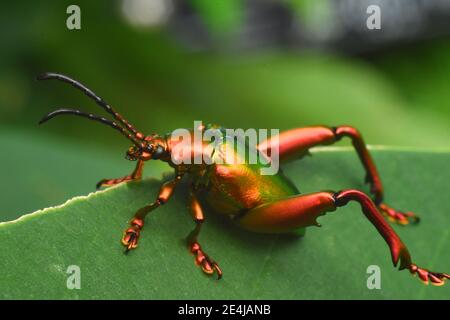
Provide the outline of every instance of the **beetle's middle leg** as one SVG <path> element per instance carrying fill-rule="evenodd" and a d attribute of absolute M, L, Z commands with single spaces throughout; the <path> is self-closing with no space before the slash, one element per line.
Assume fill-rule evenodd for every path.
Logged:
<path fill-rule="evenodd" d="M 209 275 L 213 275 L 215 271 L 219 280 L 222 276 L 222 272 L 220 268 L 217 263 L 208 256 L 203 250 L 198 241 L 198 237 L 202 226 L 204 221 L 203 211 L 199 202 L 193 191 L 191 189 L 190 194 L 190 208 L 192 216 L 196 225 L 194 229 L 188 236 L 186 240 L 188 247 L 190 251 L 195 257 L 195 263 L 200 266 L 203 272 Z"/>
<path fill-rule="evenodd" d="M 418 222 L 419 218 L 411 212 L 402 212 L 394 209 L 383 202 L 383 186 L 378 172 L 374 162 L 359 131 L 353 127 L 347 126 L 341 126 L 332 128 L 324 126 L 313 126 L 311 127 L 298 128 L 283 132 L 275 139 L 269 139 L 259 144 L 258 149 L 269 155 L 272 148 L 278 144 L 279 155 L 280 161 L 287 161 L 293 159 L 299 158 L 307 154 L 310 148 L 321 145 L 329 145 L 338 142 L 344 137 L 349 137 L 366 171 L 366 181 L 370 184 L 374 202 L 382 213 L 391 221 L 405 225 L 411 222 Z"/>
<path fill-rule="evenodd" d="M 126 248 L 126 252 L 137 247 L 140 233 L 144 225 L 144 220 L 147 215 L 148 214 L 155 209 L 164 204 L 169 200 L 172 195 L 175 188 L 181 179 L 183 175 L 176 175 L 174 179 L 167 182 L 162 185 L 157 196 L 156 200 L 152 203 L 138 210 L 133 217 L 130 222 L 130 227 L 125 230 L 122 239 L 122 243 Z"/>

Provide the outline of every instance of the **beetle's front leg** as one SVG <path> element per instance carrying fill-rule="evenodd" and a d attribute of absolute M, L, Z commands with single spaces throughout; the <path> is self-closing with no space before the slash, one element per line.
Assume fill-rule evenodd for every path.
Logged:
<path fill-rule="evenodd" d="M 122 238 L 122 243 L 126 248 L 126 252 L 137 247 L 140 233 L 144 225 L 144 220 L 147 214 L 160 206 L 164 204 L 169 200 L 172 195 L 175 188 L 181 179 L 182 175 L 177 174 L 174 179 L 163 184 L 160 189 L 156 200 L 152 203 L 138 210 L 130 222 L 130 227 L 124 231 L 124 234 Z"/>
<path fill-rule="evenodd" d="M 191 191 L 190 198 L 190 207 L 192 216 L 196 225 L 193 231 L 188 235 L 187 239 L 187 244 L 190 251 L 195 257 L 195 263 L 200 266 L 203 272 L 211 276 L 215 272 L 216 272 L 219 280 L 222 276 L 222 272 L 220 268 L 217 263 L 208 256 L 203 250 L 198 242 L 198 238 L 202 225 L 204 221 L 204 217 L 202 209 L 198 200 L 193 191 Z"/>
<path fill-rule="evenodd" d="M 135 168 L 133 172 L 129 175 L 120 178 L 110 179 L 104 179 L 100 181 L 96 184 L 96 188 L 97 190 L 102 187 L 107 187 L 115 185 L 120 183 L 129 181 L 133 180 L 137 180 L 141 179 L 143 171 L 144 161 L 142 160 L 138 160 Z"/>
<path fill-rule="evenodd" d="M 443 285 L 445 280 L 450 278 L 450 274 L 433 272 L 426 269 L 418 267 L 412 263 L 410 255 L 407 248 L 396 233 L 383 217 L 369 196 L 360 191 L 351 189 L 335 193 L 331 192 L 321 192 L 290 197 L 273 202 L 261 205 L 250 210 L 237 220 L 236 223 L 241 226 L 252 231 L 267 233 L 289 233 L 297 229 L 314 225 L 318 225 L 316 219 L 327 212 L 334 211 L 339 207 L 345 206 L 349 201 L 355 201 L 359 203 L 365 216 L 373 224 L 390 248 L 391 256 L 394 266 L 400 265 L 399 270 L 408 269 L 413 275 L 417 274 L 422 281 L 426 283 L 430 282 L 435 285 Z"/>
<path fill-rule="evenodd" d="M 370 183 L 373 200 L 383 214 L 391 221 L 404 225 L 410 222 L 418 222 L 419 218 L 411 212 L 402 212 L 394 209 L 383 202 L 383 189 L 382 182 L 374 162 L 368 150 L 360 132 L 356 128 L 348 126 L 331 127 L 321 126 L 313 126 L 294 129 L 283 132 L 275 139 L 271 138 L 259 144 L 258 149 L 266 154 L 271 153 L 272 148 L 279 151 L 279 157 L 281 161 L 286 161 L 299 158 L 308 153 L 310 148 L 321 145 L 327 145 L 335 143 L 346 137 L 350 138 L 355 149 L 366 172 L 366 182 Z"/>

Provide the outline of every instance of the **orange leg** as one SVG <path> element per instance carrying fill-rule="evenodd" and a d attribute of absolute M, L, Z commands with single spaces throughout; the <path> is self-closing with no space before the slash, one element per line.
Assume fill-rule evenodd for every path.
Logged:
<path fill-rule="evenodd" d="M 361 135 L 357 129 L 347 126 L 341 126 L 334 128 L 323 126 L 314 126 L 310 127 L 300 128 L 282 132 L 277 139 L 269 139 L 261 143 L 257 148 L 266 153 L 270 153 L 271 149 L 278 145 L 280 161 L 286 161 L 301 157 L 308 153 L 309 149 L 315 146 L 332 144 L 340 140 L 344 137 L 349 137 L 366 171 L 366 180 L 371 186 L 371 192 L 373 196 L 373 200 L 383 214 L 391 221 L 405 225 L 411 222 L 418 222 L 419 218 L 411 212 L 403 212 L 395 210 L 383 202 L 383 187 L 374 162 L 367 148 Z"/>
<path fill-rule="evenodd" d="M 188 235 L 187 240 L 188 247 L 190 251 L 195 257 L 195 261 L 196 265 L 200 266 L 203 272 L 209 275 L 213 275 L 216 271 L 218 279 L 222 278 L 222 272 L 220 268 L 217 263 L 208 256 L 203 250 L 200 245 L 198 241 L 198 236 L 200 232 L 202 225 L 204 221 L 204 217 L 202 209 L 198 200 L 193 192 L 191 190 L 190 199 L 190 207 L 192 215 L 196 225 L 193 231 Z"/>
<path fill-rule="evenodd" d="M 144 225 L 144 220 L 147 214 L 160 206 L 164 204 L 169 200 L 172 195 L 175 188 L 183 176 L 177 174 L 174 179 L 163 184 L 160 189 L 156 200 L 152 203 L 138 210 L 135 214 L 133 218 L 130 222 L 130 227 L 124 231 L 124 234 L 122 238 L 122 243 L 126 248 L 126 252 L 137 247 L 141 231 Z"/>
<path fill-rule="evenodd" d="M 140 160 L 138 160 L 135 170 L 129 175 L 120 178 L 112 179 L 104 179 L 100 181 L 96 184 L 96 188 L 97 190 L 102 187 L 107 187 L 115 185 L 120 183 L 129 181 L 133 180 L 137 180 L 141 179 L 143 171 L 144 161 Z"/>
<path fill-rule="evenodd" d="M 250 210 L 235 222 L 239 225 L 251 231 L 267 233 L 287 233 L 297 229 L 314 225 L 318 225 L 316 219 L 327 212 L 334 211 L 339 207 L 344 206 L 350 201 L 355 201 L 360 203 L 363 212 L 367 218 L 374 226 L 385 240 L 390 249 L 392 260 L 395 267 L 400 262 L 400 270 L 407 269 L 413 274 L 418 274 L 420 279 L 426 283 L 430 282 L 435 285 L 443 285 L 445 279 L 450 279 L 449 274 L 432 272 L 426 269 L 420 268 L 411 262 L 411 257 L 406 247 L 392 228 L 386 221 L 378 210 L 376 206 L 369 196 L 358 190 L 347 190 L 336 193 L 328 192 L 322 192 L 296 196 L 280 200 L 276 202 L 261 205 Z"/>

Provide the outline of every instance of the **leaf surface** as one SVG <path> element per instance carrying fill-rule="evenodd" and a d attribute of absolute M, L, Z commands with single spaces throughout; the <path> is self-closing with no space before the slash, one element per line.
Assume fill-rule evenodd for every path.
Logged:
<path fill-rule="evenodd" d="M 212 212 L 206 212 L 206 222 L 200 237 L 200 242 L 209 255 L 219 263 L 225 275 L 220 282 L 206 276 L 196 267 L 183 239 L 194 227 L 187 208 L 185 184 L 179 188 L 170 202 L 148 216 L 138 249 L 125 256 L 120 240 L 124 228 L 135 211 L 153 200 L 161 183 L 159 179 L 149 178 L 140 182 L 124 184 L 107 190 L 75 198 L 60 206 L 35 212 L 17 220 L 0 224 L 0 267 L 2 271 L 0 297 L 4 299 L 168 299 L 208 299 L 212 298 L 237 299 L 450 299 L 450 284 L 442 287 L 425 286 L 406 271 L 399 272 L 393 268 L 387 246 L 382 238 L 365 218 L 356 203 L 319 218 L 322 228 L 310 227 L 303 238 L 275 235 L 254 234 L 240 229 Z M 435 271 L 450 272 L 449 242 L 450 208 L 448 193 L 450 185 L 450 152 L 424 152 L 375 148 L 373 152 L 384 182 L 387 202 L 396 208 L 415 211 L 423 218 L 419 226 L 393 226 L 409 248 L 415 263 Z M 363 182 L 364 173 L 355 153 L 349 148 L 327 148 L 313 153 L 313 156 L 286 165 L 284 169 L 303 193 L 350 188 L 369 189 Z M 371 265 L 378 265 L 381 269 L 381 290 L 368 290 L 366 269 Z M 70 265 L 78 265 L 81 271 L 81 289 L 69 290 L 66 285 L 69 275 L 66 271 Z"/>

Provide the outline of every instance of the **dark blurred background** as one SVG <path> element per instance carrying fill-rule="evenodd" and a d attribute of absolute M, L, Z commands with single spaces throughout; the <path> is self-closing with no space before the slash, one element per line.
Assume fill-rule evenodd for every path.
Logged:
<path fill-rule="evenodd" d="M 80 92 L 61 82 L 37 82 L 34 77 L 45 70 L 65 73 L 83 82 L 106 100 L 142 131 L 164 133 L 180 127 L 192 127 L 194 119 L 234 128 L 275 128 L 284 129 L 315 124 L 339 125 L 348 124 L 358 127 L 369 144 L 408 148 L 448 149 L 450 145 L 450 1 L 442 0 L 184 0 L 48 1 L 35 2 L 17 1 L 0 3 L 0 135 L 2 186 L 0 217 L 5 220 L 44 206 L 57 204 L 74 195 L 89 193 L 99 179 L 127 174 L 134 166 L 123 159 L 128 142 L 107 127 L 78 118 L 61 118 L 40 128 L 36 123 L 45 114 L 58 107 L 73 107 L 99 114 L 103 111 Z M 81 30 L 69 30 L 66 25 L 68 5 L 77 4 L 81 10 Z M 381 8 L 381 29 L 369 30 L 366 23 L 371 14 L 366 11 L 371 4 Z M 154 165 L 150 171 L 164 168 Z"/>

